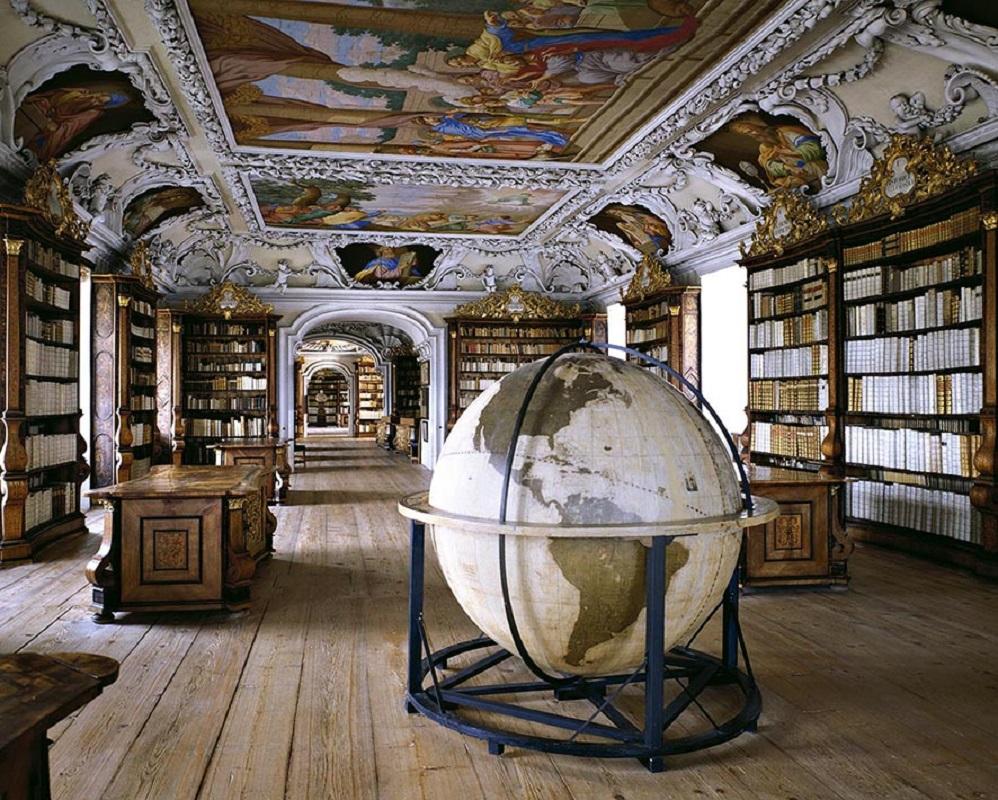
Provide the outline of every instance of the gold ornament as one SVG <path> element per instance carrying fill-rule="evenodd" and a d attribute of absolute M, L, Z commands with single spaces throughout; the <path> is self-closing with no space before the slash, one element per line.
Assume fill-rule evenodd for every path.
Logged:
<path fill-rule="evenodd" d="M 947 146 L 934 144 L 930 138 L 918 138 L 894 133 L 882 156 L 874 162 L 869 175 L 862 180 L 858 193 L 848 209 L 840 205 L 834 211 L 836 220 L 842 224 L 853 223 L 888 214 L 892 220 L 902 215 L 908 206 L 949 190 L 972 177 L 979 170 L 976 162 L 957 158 Z"/>
<path fill-rule="evenodd" d="M 148 244 L 144 241 L 139 241 L 134 247 L 130 256 L 130 265 L 132 275 L 138 278 L 144 287 L 150 289 L 155 289 L 152 273 L 152 267 L 151 260 L 148 253 Z"/>
<path fill-rule="evenodd" d="M 770 191 L 771 202 L 757 223 L 755 232 L 747 248 L 742 242 L 740 249 L 742 256 L 754 256 L 771 253 L 779 256 L 789 247 L 826 231 L 828 227 L 826 219 L 817 212 L 811 204 L 800 192 L 784 189 Z"/>
<path fill-rule="evenodd" d="M 982 216 L 981 220 L 983 227 L 987 230 L 993 230 L 998 229 L 998 212 L 988 212 Z"/>
<path fill-rule="evenodd" d="M 9 238 L 5 236 L 2 240 L 5 251 L 9 256 L 18 257 L 24 244 L 24 240 Z"/>
<path fill-rule="evenodd" d="M 647 297 L 651 297 L 672 286 L 672 274 L 664 268 L 659 260 L 647 253 L 639 263 L 626 290 L 622 295 L 622 301 L 626 303 L 633 302 L 639 302 Z"/>
<path fill-rule="evenodd" d="M 257 316 L 271 314 L 274 306 L 262 302 L 245 288 L 226 281 L 214 287 L 205 295 L 192 304 L 187 300 L 185 307 L 187 311 L 196 313 L 220 315 L 227 319 L 236 316 Z"/>
<path fill-rule="evenodd" d="M 581 313 L 581 304 L 566 304 L 536 293 L 526 291 L 515 285 L 506 290 L 488 295 L 482 299 L 465 304 L 455 309 L 453 316 L 458 318 L 510 320 L 517 323 L 522 319 L 576 319 Z"/>
<path fill-rule="evenodd" d="M 60 236 L 67 236 L 78 241 L 84 240 L 89 232 L 89 224 L 83 222 L 76 214 L 67 184 L 57 172 L 54 159 L 38 167 L 25 186 L 25 205 L 40 212 L 45 220 L 55 227 L 55 235 Z"/>

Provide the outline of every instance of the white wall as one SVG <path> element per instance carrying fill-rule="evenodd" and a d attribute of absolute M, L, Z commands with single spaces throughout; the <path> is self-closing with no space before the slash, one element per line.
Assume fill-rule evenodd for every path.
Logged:
<path fill-rule="evenodd" d="M 747 301 L 745 270 L 734 265 L 702 276 L 701 292 L 702 358 L 702 392 L 731 432 L 740 433 L 746 425 L 745 407 L 747 403 Z"/>
<path fill-rule="evenodd" d="M 619 345 L 623 346 L 626 345 L 626 308 L 620 303 L 615 303 L 607 306 L 607 340 L 609 344 Z M 626 358 L 626 354 L 620 351 L 614 350 L 610 350 L 609 355 L 613 357 Z"/>

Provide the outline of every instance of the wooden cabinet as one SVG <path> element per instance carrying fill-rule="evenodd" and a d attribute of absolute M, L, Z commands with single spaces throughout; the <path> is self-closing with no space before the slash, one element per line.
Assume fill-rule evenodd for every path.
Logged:
<path fill-rule="evenodd" d="M 89 472 L 83 457 L 87 445 L 80 435 L 79 362 L 80 277 L 86 264 L 81 255 L 86 232 L 73 215 L 68 190 L 51 165 L 40 169 L 27 185 L 25 206 L 0 205 L 0 432 L 0 565 L 28 559 L 49 542 L 86 530 L 79 502 L 80 485 Z"/>
<path fill-rule="evenodd" d="M 220 466 L 255 466 L 263 468 L 270 477 L 267 483 L 267 502 L 285 501 L 290 487 L 290 470 L 287 461 L 287 442 L 279 438 L 262 437 L 256 438 L 249 437 L 222 440 L 213 444 L 216 455 L 216 463 Z"/>
<path fill-rule="evenodd" d="M 100 608 L 94 619 L 99 622 L 111 622 L 115 611 L 242 609 L 250 604 L 250 584 L 258 561 L 270 554 L 276 521 L 267 507 L 267 485 L 272 476 L 263 468 L 247 466 L 207 467 L 169 465 L 155 467 L 144 477 L 91 492 L 91 498 L 105 508 L 104 533 L 99 550 L 87 565 L 86 575 L 93 588 L 93 603 Z"/>
<path fill-rule="evenodd" d="M 854 547 L 844 532 L 843 507 L 845 479 L 831 476 L 818 476 L 801 471 L 752 465 L 749 474 L 753 495 L 774 499 L 779 505 L 780 515 L 765 525 L 746 529 L 743 551 L 743 584 L 748 587 L 785 586 L 820 586 L 843 585 L 848 582 L 847 559 Z"/>
<path fill-rule="evenodd" d="M 129 480 L 145 474 L 152 466 L 157 414 L 156 383 L 156 326 L 155 311 L 158 295 L 151 285 L 138 276 L 94 275 L 92 279 L 93 309 L 92 421 L 91 450 L 93 457 L 91 484 L 95 488 Z"/>

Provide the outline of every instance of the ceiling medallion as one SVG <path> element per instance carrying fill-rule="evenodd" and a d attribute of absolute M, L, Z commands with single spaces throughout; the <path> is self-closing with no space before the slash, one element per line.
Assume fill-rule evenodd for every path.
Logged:
<path fill-rule="evenodd" d="M 519 286 L 512 286 L 504 291 L 491 294 L 479 300 L 462 305 L 455 309 L 453 316 L 457 318 L 509 320 L 517 323 L 522 319 L 575 319 L 581 314 L 581 304 L 566 304 L 536 293 L 525 291 Z"/>
<path fill-rule="evenodd" d="M 892 220 L 902 215 L 908 206 L 949 190 L 977 174 L 978 166 L 973 160 L 958 159 L 947 146 L 934 144 L 930 138 L 920 138 L 894 133 L 881 157 L 874 162 L 870 174 L 863 179 L 858 192 L 850 207 L 836 206 L 835 219 L 841 223 L 853 223 L 888 214 Z"/>
<path fill-rule="evenodd" d="M 83 222 L 76 214 L 67 184 L 57 172 L 54 159 L 39 166 L 25 186 L 25 205 L 40 212 L 45 220 L 55 227 L 55 235 L 60 236 L 67 236 L 78 241 L 84 241 L 89 231 L 89 224 Z"/>
<path fill-rule="evenodd" d="M 742 256 L 754 256 L 771 253 L 779 256 L 789 247 L 822 233 L 828 229 L 827 220 L 815 210 L 809 200 L 798 191 L 779 189 L 769 193 L 771 201 L 757 223 L 755 232 L 748 247 L 741 243 L 740 248 Z"/>
<path fill-rule="evenodd" d="M 185 302 L 185 310 L 189 312 L 223 316 L 226 320 L 235 316 L 256 316 L 267 315 L 273 312 L 273 306 L 262 302 L 245 288 L 226 281 L 214 287 L 206 294 L 193 303 Z"/>
<path fill-rule="evenodd" d="M 640 301 L 647 297 L 657 294 L 672 285 L 672 275 L 657 258 L 650 254 L 645 254 L 637 266 L 633 276 L 626 290 L 622 295 L 622 301 L 626 303 Z"/>

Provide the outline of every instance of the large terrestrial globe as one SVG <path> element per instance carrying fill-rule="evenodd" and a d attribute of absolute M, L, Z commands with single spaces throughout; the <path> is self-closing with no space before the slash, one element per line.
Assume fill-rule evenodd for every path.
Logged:
<path fill-rule="evenodd" d="M 560 357 L 544 376 L 530 404 L 517 449 L 510 481 L 507 522 L 552 524 L 574 528 L 570 537 L 506 536 L 506 556 L 510 598 L 520 636 L 529 655 L 545 672 L 596 677 L 634 669 L 643 662 L 645 640 L 645 571 L 651 539 L 586 536 L 593 527 L 616 523 L 658 523 L 737 515 L 742 505 L 734 465 L 719 436 L 691 403 L 665 380 L 635 365 L 599 354 L 577 353 Z M 519 368 L 481 394 L 459 419 L 445 443 L 433 475 L 428 501 L 434 511 L 488 520 L 498 519 L 505 461 L 517 413 L 541 361 Z M 719 523 L 698 534 L 675 539 L 667 548 L 665 649 L 685 642 L 721 599 L 739 555 L 740 531 L 735 525 Z M 500 582 L 498 535 L 437 522 L 430 532 L 447 583 L 472 622 L 504 648 L 516 652 L 508 626 Z"/>

